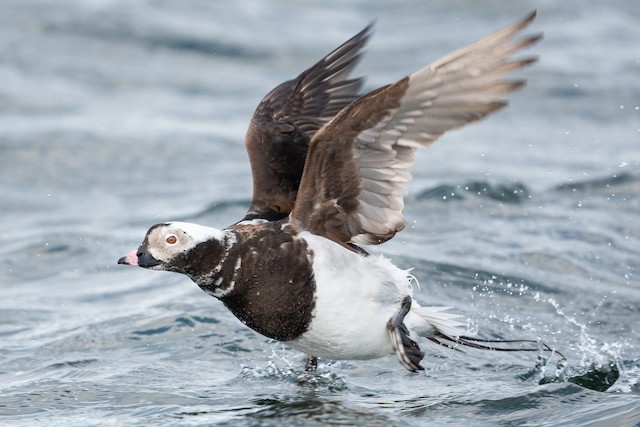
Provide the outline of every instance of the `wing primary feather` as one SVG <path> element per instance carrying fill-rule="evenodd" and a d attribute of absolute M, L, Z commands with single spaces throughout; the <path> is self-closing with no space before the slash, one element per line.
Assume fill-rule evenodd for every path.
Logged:
<path fill-rule="evenodd" d="M 509 75 L 534 63 L 535 57 L 516 58 L 512 56 L 540 40 L 540 34 L 516 37 L 536 16 L 535 10 L 519 21 L 450 54 L 422 68 L 393 84 L 381 87 L 357 99 L 339 112 L 316 132 L 312 138 L 299 189 L 299 195 L 290 217 L 295 226 L 343 243 L 378 244 L 389 239 L 406 226 L 402 213 L 404 206 L 403 196 L 407 193 L 407 182 L 411 180 L 410 168 L 415 161 L 414 150 L 429 146 L 444 133 L 481 119 L 505 107 L 508 103 L 503 97 L 525 85 L 524 79 L 508 79 Z M 329 80 L 334 75 L 330 72 L 325 72 Z M 332 71 L 340 75 L 339 67 Z"/>
<path fill-rule="evenodd" d="M 255 111 L 246 134 L 245 142 L 251 166 L 253 183 L 253 195 L 247 218 L 280 219 L 286 217 L 292 210 L 296 199 L 310 141 L 314 134 L 344 108 L 358 98 L 362 82 L 362 78 L 348 78 L 360 59 L 364 47 L 371 35 L 374 26 L 369 25 L 295 78 L 279 85 L 265 96 Z"/>

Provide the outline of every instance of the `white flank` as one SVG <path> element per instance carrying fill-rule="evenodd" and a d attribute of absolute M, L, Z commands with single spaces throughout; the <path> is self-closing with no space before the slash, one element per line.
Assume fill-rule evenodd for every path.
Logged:
<path fill-rule="evenodd" d="M 323 237 L 304 232 L 298 235 L 307 242 L 313 254 L 313 265 L 316 290 L 314 317 L 308 331 L 297 339 L 288 343 L 292 347 L 307 354 L 334 359 L 369 359 L 385 356 L 393 351 L 386 323 L 398 312 L 404 298 L 412 293 L 410 270 L 401 270 L 388 259 L 382 256 L 361 256 Z M 429 337 L 437 330 L 449 336 L 456 337 L 464 334 L 464 323 L 458 322 L 460 316 L 447 312 L 448 307 L 421 307 L 414 300 L 404 322 L 414 340 L 419 336 Z"/>
<path fill-rule="evenodd" d="M 409 274 L 393 265 L 389 260 L 381 256 L 363 257 L 323 237 L 304 232 L 298 236 L 307 242 L 313 254 L 313 265 L 316 290 L 314 317 L 308 331 L 299 338 L 287 344 L 308 354 L 335 359 L 367 359 L 381 357 L 393 351 L 386 324 L 399 308 L 403 298 L 412 292 Z"/>

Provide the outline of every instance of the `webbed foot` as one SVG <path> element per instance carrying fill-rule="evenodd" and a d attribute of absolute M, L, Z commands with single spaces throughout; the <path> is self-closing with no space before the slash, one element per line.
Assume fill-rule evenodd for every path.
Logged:
<path fill-rule="evenodd" d="M 404 318 L 411 308 L 412 300 L 410 296 L 406 296 L 403 300 L 399 310 L 387 323 L 388 330 L 394 350 L 399 361 L 405 368 L 412 372 L 416 372 L 425 369 L 420 365 L 420 361 L 424 358 L 424 354 L 420 349 L 417 343 L 410 338 L 408 329 L 403 323 Z"/>
<path fill-rule="evenodd" d="M 318 363 L 318 359 L 316 356 L 308 355 L 307 360 L 305 364 L 305 371 L 309 372 L 313 372 L 316 371 Z"/>

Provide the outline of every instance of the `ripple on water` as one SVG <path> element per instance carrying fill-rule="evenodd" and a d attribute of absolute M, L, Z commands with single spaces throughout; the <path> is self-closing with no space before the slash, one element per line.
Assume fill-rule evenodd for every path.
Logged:
<path fill-rule="evenodd" d="M 482 198 L 506 203 L 519 203 L 531 198 L 531 192 L 523 183 L 491 183 L 487 181 L 471 181 L 463 184 L 443 184 L 421 192 L 414 197 L 418 200 L 427 200 L 431 199 L 449 201 L 458 201 L 470 197 Z"/>

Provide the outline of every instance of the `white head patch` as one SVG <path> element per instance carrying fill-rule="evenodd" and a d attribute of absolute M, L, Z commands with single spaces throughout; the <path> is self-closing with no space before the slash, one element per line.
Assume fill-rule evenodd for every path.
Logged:
<path fill-rule="evenodd" d="M 220 241 L 224 239 L 225 233 L 218 229 L 210 227 L 200 225 L 192 223 L 182 222 L 171 222 L 167 225 L 174 227 L 179 228 L 190 236 L 196 243 L 200 243 L 208 240 L 215 239 Z"/>
<path fill-rule="evenodd" d="M 172 222 L 153 227 L 149 231 L 146 238 L 148 250 L 153 257 L 160 261 L 167 262 L 179 254 L 190 250 L 200 243 L 207 241 L 214 240 L 222 242 L 225 236 L 223 231 L 210 227 L 203 226 L 191 223 L 179 222 Z"/>

